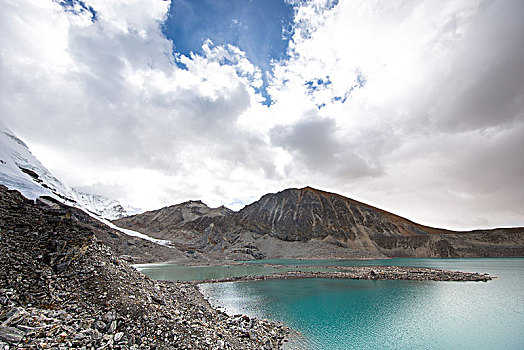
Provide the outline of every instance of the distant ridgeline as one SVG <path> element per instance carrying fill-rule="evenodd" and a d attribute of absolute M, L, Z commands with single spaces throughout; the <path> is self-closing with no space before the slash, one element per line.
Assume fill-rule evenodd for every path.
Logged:
<path fill-rule="evenodd" d="M 199 201 L 191 201 L 113 221 L 120 227 L 136 230 L 156 238 L 170 240 L 180 249 L 203 254 L 213 257 L 245 260 L 265 258 L 369 258 L 392 257 L 487 257 L 524 256 L 524 228 L 507 228 L 461 232 L 440 229 L 424 226 L 388 212 L 334 193 L 322 191 L 309 187 L 298 189 L 289 189 L 273 194 L 268 194 L 237 212 L 232 211 L 224 207 L 210 208 Z"/>

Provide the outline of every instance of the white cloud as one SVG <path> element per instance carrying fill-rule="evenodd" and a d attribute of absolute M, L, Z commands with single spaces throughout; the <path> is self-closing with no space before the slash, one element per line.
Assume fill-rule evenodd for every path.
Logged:
<path fill-rule="evenodd" d="M 256 174 L 252 180 L 273 174 L 272 155 L 264 140 L 236 124 L 236 119 L 259 99 L 250 83 L 256 86 L 261 72 L 246 60 L 244 53 L 233 47 L 212 47 L 206 42 L 207 56 L 179 57 L 188 70 L 177 68 L 172 51 L 172 43 L 161 36 L 160 25 L 168 8 L 165 2 L 136 1 L 132 3 L 86 1 L 96 12 L 97 22 L 78 21 L 77 13 L 64 11 L 57 2 L 6 2 L 3 12 L 2 63 L 1 68 L 3 84 L 1 96 L 2 115 L 20 136 L 29 140 L 42 160 L 72 184 L 85 188 L 103 183 L 129 187 L 126 200 L 148 208 L 184 199 L 189 192 L 170 199 L 166 195 L 176 186 L 188 189 L 201 196 L 208 191 L 208 183 L 217 182 L 212 187 L 228 181 L 231 173 L 239 167 Z M 38 43 L 51 37 L 53 45 L 31 45 L 31 41 Z"/>
<path fill-rule="evenodd" d="M 106 193 L 132 205 L 149 209 L 190 199 L 202 199 L 210 205 L 226 204 L 237 208 L 263 194 L 288 187 L 310 185 L 352 196 L 424 223 L 455 228 L 522 224 L 524 214 L 515 209 L 524 206 L 522 156 L 524 96 L 524 48 L 521 43 L 523 3 L 519 1 L 435 1 L 417 2 L 395 1 L 289 1 L 296 5 L 294 33 L 289 48 L 289 59 L 275 62 L 268 89 L 274 103 L 269 107 L 261 105 L 262 73 L 238 47 L 204 42 L 203 55 L 182 56 L 173 52 L 173 45 L 160 31 L 170 3 L 163 1 L 85 1 L 96 13 L 96 22 L 88 10 L 67 11 L 55 1 L 0 0 L 0 114 L 10 128 L 26 141 L 42 162 L 71 185 Z"/>
<path fill-rule="evenodd" d="M 513 210 L 523 205 L 521 192 L 523 175 L 521 151 L 509 152 L 508 139 L 524 138 L 521 126 L 524 119 L 524 54 L 520 36 L 524 29 L 524 24 L 520 19 L 524 11 L 522 2 L 446 1 L 408 2 L 343 1 L 332 7 L 321 1 L 303 2 L 297 13 L 297 25 L 289 53 L 291 58 L 278 64 L 270 91 L 276 102 L 274 108 L 283 116 L 277 142 L 295 156 L 288 164 L 304 173 L 318 174 L 316 178 L 324 187 L 353 196 L 429 224 L 458 228 L 522 224 L 524 214 Z M 317 133 L 323 133 L 329 142 L 307 142 L 307 137 L 294 138 L 298 126 L 310 119 L 310 110 L 319 108 L 316 123 L 333 125 L 330 132 L 324 133 L 322 127 L 312 128 Z M 349 150 L 360 162 L 344 162 L 347 171 L 340 173 L 341 149 Z M 489 149 L 486 145 L 487 135 L 493 140 Z M 282 142 L 282 132 L 288 137 Z"/>
<path fill-rule="evenodd" d="M 109 1 L 101 0 L 88 0 L 83 2 L 97 11 L 97 17 L 99 22 L 107 31 L 112 29 L 116 32 L 121 33 L 138 32 L 145 40 L 148 36 L 148 31 L 157 31 L 159 27 L 159 22 L 165 19 L 166 14 L 171 2 L 163 1 L 137 0 L 113 0 Z"/>

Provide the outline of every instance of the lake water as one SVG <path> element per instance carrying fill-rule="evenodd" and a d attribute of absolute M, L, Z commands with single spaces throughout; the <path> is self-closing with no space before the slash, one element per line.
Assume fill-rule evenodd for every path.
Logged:
<path fill-rule="evenodd" d="M 524 258 L 493 258 L 489 259 L 402 259 L 357 261 L 353 260 L 334 261 L 280 260 L 259 261 L 245 268 L 247 272 L 267 273 L 259 269 L 273 269 L 258 264 L 271 263 L 294 265 L 335 265 L 342 266 L 365 265 L 386 265 L 428 267 L 493 274 L 499 278 L 488 282 L 442 282 L 309 279 L 203 284 L 201 290 L 213 305 L 223 307 L 230 314 L 243 314 L 282 322 L 299 333 L 290 339 L 287 349 L 524 349 Z M 199 276 L 198 268 L 190 268 L 195 270 L 195 277 Z M 165 264 L 166 271 L 174 268 Z"/>
<path fill-rule="evenodd" d="M 139 264 L 134 266 L 137 270 L 145 274 L 155 280 L 184 281 L 199 281 L 213 279 L 221 279 L 231 277 L 236 277 L 250 275 L 265 275 L 284 272 L 301 270 L 300 268 L 288 267 L 273 267 L 253 265 L 254 266 L 236 265 L 214 266 L 183 266 L 172 264 Z M 312 268 L 307 271 L 333 271 L 333 269 L 321 268 Z"/>

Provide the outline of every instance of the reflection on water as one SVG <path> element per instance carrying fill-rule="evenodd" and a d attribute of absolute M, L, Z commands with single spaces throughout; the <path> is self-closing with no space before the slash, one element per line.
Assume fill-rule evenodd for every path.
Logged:
<path fill-rule="evenodd" d="M 156 280 L 185 281 L 197 281 L 213 279 L 219 279 L 238 276 L 255 275 L 265 275 L 290 271 L 295 271 L 299 269 L 291 267 L 244 266 L 240 265 L 212 266 L 182 266 L 171 264 L 141 264 L 136 266 L 137 270 Z M 308 269 L 308 271 L 331 271 L 331 270 L 319 268 L 321 269 Z"/>

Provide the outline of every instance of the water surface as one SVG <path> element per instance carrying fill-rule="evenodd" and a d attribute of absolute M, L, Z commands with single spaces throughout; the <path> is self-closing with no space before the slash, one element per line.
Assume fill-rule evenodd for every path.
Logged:
<path fill-rule="evenodd" d="M 292 337 L 287 349 L 452 349 L 524 349 L 524 258 L 463 259 L 452 258 L 448 259 L 335 260 L 270 260 L 253 262 L 250 266 L 217 266 L 187 267 L 165 264 L 138 266 L 141 271 L 155 279 L 184 280 L 201 280 L 211 278 L 272 273 L 300 269 L 293 266 L 343 266 L 384 265 L 426 267 L 493 274 L 499 278 L 488 282 L 446 282 L 349 280 L 323 279 L 271 280 L 251 282 L 237 282 L 200 285 L 201 289 L 213 305 L 223 307 L 230 314 L 243 314 L 279 321 L 299 332 L 299 336 Z M 280 264 L 288 266 L 277 268 L 262 266 L 264 264 Z"/>
<path fill-rule="evenodd" d="M 199 281 L 213 279 L 221 279 L 231 277 L 236 277 L 250 275 L 266 275 L 291 271 L 301 270 L 300 268 L 288 267 L 273 267 L 253 265 L 254 266 L 244 265 L 200 266 L 182 266 L 174 264 L 140 264 L 135 266 L 137 270 L 156 280 L 185 281 Z M 308 269 L 308 271 L 334 271 L 331 269 L 319 268 L 317 269 Z"/>
<path fill-rule="evenodd" d="M 252 316 L 280 321 L 298 331 L 301 335 L 292 339 L 288 349 L 501 349 L 524 349 L 524 259 L 393 259 L 373 261 L 323 261 L 325 265 L 386 265 L 428 267 L 487 273 L 499 276 L 496 280 L 488 282 L 441 282 L 399 281 L 337 280 L 329 279 L 271 280 L 252 282 L 209 284 L 202 285 L 202 290 L 214 305 L 222 306 L 231 314 L 243 313 Z M 318 262 L 302 261 L 303 265 L 318 265 Z M 297 261 L 287 261 L 292 265 L 297 265 Z"/>

